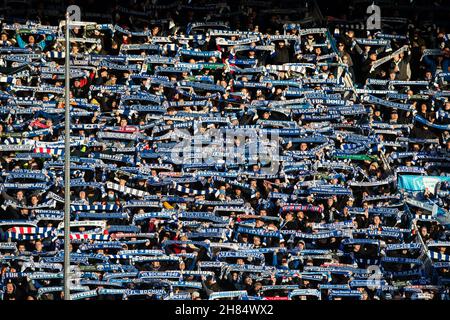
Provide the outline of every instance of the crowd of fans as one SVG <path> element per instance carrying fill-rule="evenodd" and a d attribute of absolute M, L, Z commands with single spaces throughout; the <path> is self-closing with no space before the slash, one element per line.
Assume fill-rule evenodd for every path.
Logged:
<path fill-rule="evenodd" d="M 115 6 L 109 22 L 79 22 L 70 30 L 71 212 L 71 299 L 320 299 L 324 300 L 359 299 L 448 299 L 450 258 L 449 223 L 450 93 L 450 35 L 438 26 L 427 28 L 412 25 L 407 18 L 382 16 L 382 29 L 366 31 L 364 16 L 358 23 L 337 17 L 324 19 L 313 1 L 280 1 L 287 6 L 281 10 L 264 1 L 248 1 L 238 10 L 234 1 L 219 3 L 176 1 Z M 42 21 L 2 21 L 0 61 L 0 232 L 1 296 L 3 300 L 63 300 L 64 196 L 64 25 Z"/>

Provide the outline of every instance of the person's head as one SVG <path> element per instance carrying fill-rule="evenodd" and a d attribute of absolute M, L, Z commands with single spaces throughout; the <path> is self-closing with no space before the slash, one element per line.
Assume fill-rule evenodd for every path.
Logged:
<path fill-rule="evenodd" d="M 114 200 L 115 198 L 115 192 L 112 190 L 108 190 L 107 197 L 109 200 Z"/>
<path fill-rule="evenodd" d="M 260 219 L 257 219 L 255 222 L 255 227 L 260 228 L 264 226 L 264 221 Z"/>
<path fill-rule="evenodd" d="M 6 33 L 2 33 L 0 37 L 1 41 L 7 41 L 8 39 L 8 35 Z"/>
<path fill-rule="evenodd" d="M 381 220 L 380 216 L 376 215 L 373 217 L 373 221 L 374 225 L 378 226 L 379 225 L 381 224 Z"/>
<path fill-rule="evenodd" d="M 24 253 L 26 250 L 26 248 L 24 244 L 20 244 L 19 243 L 18 248 L 19 253 Z"/>
<path fill-rule="evenodd" d="M 443 57 L 446 58 L 450 58 L 450 47 L 446 46 L 445 48 L 444 46 L 443 53 Z"/>
<path fill-rule="evenodd" d="M 15 292 L 15 286 L 12 282 L 8 282 L 6 285 L 6 293 L 9 294 L 14 294 Z"/>
<path fill-rule="evenodd" d="M 327 200 L 327 204 L 329 207 L 333 206 L 334 202 L 334 199 L 332 198 L 328 198 Z"/>
<path fill-rule="evenodd" d="M 426 113 L 428 111 L 428 107 L 427 104 L 423 103 L 422 103 L 420 107 L 422 113 Z"/>
<path fill-rule="evenodd" d="M 42 251 L 43 247 L 42 241 L 38 240 L 35 242 L 35 248 L 37 252 Z"/>
<path fill-rule="evenodd" d="M 117 76 L 115 74 L 111 74 L 110 77 L 110 79 L 109 79 L 112 84 L 115 84 L 117 80 Z"/>
<path fill-rule="evenodd" d="M 349 207 L 353 207 L 354 202 L 354 198 L 350 197 L 347 202 L 347 206 Z"/>
<path fill-rule="evenodd" d="M 308 146 L 307 143 L 303 142 L 300 144 L 300 149 L 301 151 L 305 151 L 308 150 Z"/>
<path fill-rule="evenodd" d="M 370 164 L 369 171 L 374 172 L 378 171 L 379 166 L 377 162 L 373 162 Z"/>
<path fill-rule="evenodd" d="M 158 26 L 154 26 L 151 31 L 152 35 L 153 36 L 157 36 L 160 30 L 160 27 Z"/>
<path fill-rule="evenodd" d="M 286 221 L 290 221 L 294 220 L 294 216 L 292 212 L 287 212 L 285 218 Z"/>
<path fill-rule="evenodd" d="M 426 226 L 422 226 L 420 230 L 421 235 L 423 236 L 427 236 L 428 234 L 428 230 Z"/>
<path fill-rule="evenodd" d="M 37 195 L 33 195 L 31 198 L 31 204 L 34 206 L 38 204 L 39 202 L 38 196 Z"/>
<path fill-rule="evenodd" d="M 346 55 L 342 57 L 342 62 L 347 65 L 349 64 L 349 61 L 347 56 Z"/>
<path fill-rule="evenodd" d="M 392 112 L 390 117 L 392 121 L 397 121 L 398 119 L 398 113 L 394 111 L 395 112 Z"/>
<path fill-rule="evenodd" d="M 20 201 L 24 199 L 24 195 L 23 191 L 19 190 L 19 192 L 18 190 L 16 194 L 16 198 L 19 202 Z"/>
<path fill-rule="evenodd" d="M 394 70 L 390 70 L 389 75 L 389 80 L 394 81 L 392 80 L 396 80 L 397 74 Z"/>

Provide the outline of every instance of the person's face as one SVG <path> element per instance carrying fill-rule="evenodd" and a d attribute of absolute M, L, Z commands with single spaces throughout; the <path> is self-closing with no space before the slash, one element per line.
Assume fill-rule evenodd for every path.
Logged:
<path fill-rule="evenodd" d="M 31 199 L 32 206 L 33 205 L 37 205 L 38 203 L 38 198 L 35 196 L 34 195 Z"/>
<path fill-rule="evenodd" d="M 446 102 L 445 105 L 444 109 L 447 111 L 448 110 L 450 110 L 450 102 Z"/>
<path fill-rule="evenodd" d="M 308 148 L 307 144 L 305 143 L 301 143 L 300 148 L 301 151 L 306 151 Z"/>
<path fill-rule="evenodd" d="M 36 241 L 35 247 L 37 251 L 42 251 L 43 246 L 41 242 L 39 240 L 37 243 Z"/>
<path fill-rule="evenodd" d="M 421 232 L 422 236 L 426 236 L 428 232 L 427 233 L 427 228 L 426 227 L 422 227 L 421 230 Z"/>
<path fill-rule="evenodd" d="M 446 47 L 446 49 L 445 47 L 443 51 L 443 55 L 445 58 L 449 58 L 450 56 L 450 48 Z"/>
<path fill-rule="evenodd" d="M 22 191 L 18 191 L 20 192 L 17 192 L 17 199 L 20 200 L 18 201 L 23 200 L 24 196 L 23 192 Z"/>
<path fill-rule="evenodd" d="M 254 237 L 253 241 L 254 243 L 254 245 L 260 245 L 261 243 L 261 241 L 259 237 Z"/>
<path fill-rule="evenodd" d="M 6 291 L 8 294 L 12 294 L 14 291 L 14 287 L 12 283 L 7 283 L 6 287 Z"/>
<path fill-rule="evenodd" d="M 376 216 L 374 218 L 374 224 L 378 225 L 379 224 L 381 223 L 380 217 Z"/>
<path fill-rule="evenodd" d="M 4 41 L 8 40 L 7 39 L 7 36 L 4 34 L 1 35 L 1 40 Z"/>

